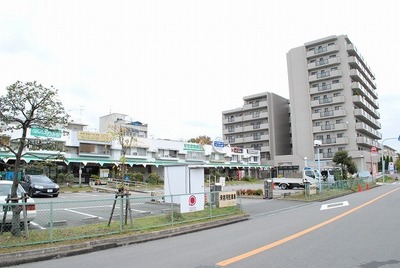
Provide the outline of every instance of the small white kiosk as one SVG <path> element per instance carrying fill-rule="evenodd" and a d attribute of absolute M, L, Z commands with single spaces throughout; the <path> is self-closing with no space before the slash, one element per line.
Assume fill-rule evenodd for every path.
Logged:
<path fill-rule="evenodd" d="M 180 212 L 183 213 L 204 210 L 205 197 L 204 196 L 204 167 L 193 165 L 176 165 L 172 166 L 164 166 L 164 187 L 165 203 L 173 203 L 180 204 Z"/>

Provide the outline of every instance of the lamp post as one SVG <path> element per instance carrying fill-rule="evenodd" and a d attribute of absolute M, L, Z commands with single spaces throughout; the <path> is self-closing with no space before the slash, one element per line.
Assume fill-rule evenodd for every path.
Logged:
<path fill-rule="evenodd" d="M 321 178 L 320 173 L 321 175 L 320 168 L 320 146 L 322 145 L 322 141 L 320 140 L 314 140 L 314 145 L 317 149 L 317 153 L 318 169 L 318 173 L 319 189 L 319 193 L 321 193 L 322 188 L 321 190 L 322 185 Z"/>
<path fill-rule="evenodd" d="M 361 155 L 361 172 L 363 172 L 364 166 L 364 155 Z"/>
<path fill-rule="evenodd" d="M 384 142 L 387 140 L 391 140 L 398 139 L 396 140 L 400 141 L 400 134 L 398 138 L 387 138 L 382 141 L 382 154 L 381 158 L 382 166 L 382 182 L 384 185 L 385 181 L 385 170 L 384 153 Z"/>

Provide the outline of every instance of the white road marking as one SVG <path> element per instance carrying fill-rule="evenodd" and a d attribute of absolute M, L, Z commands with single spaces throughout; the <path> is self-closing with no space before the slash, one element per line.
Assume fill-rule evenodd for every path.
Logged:
<path fill-rule="evenodd" d="M 320 210 L 326 210 L 336 208 L 347 206 L 349 206 L 349 202 L 348 201 L 345 201 L 341 202 L 333 203 L 329 204 L 325 204 L 321 206 Z"/>
<path fill-rule="evenodd" d="M 76 211 L 69 209 L 65 209 L 63 210 L 71 212 L 86 216 L 91 217 L 98 217 L 99 219 L 103 219 L 103 217 L 100 217 L 93 215 L 81 212 Z"/>
<path fill-rule="evenodd" d="M 39 229 L 44 230 L 47 228 L 41 226 L 38 224 L 34 222 L 30 222 L 30 225 L 32 225 L 39 228 Z"/>

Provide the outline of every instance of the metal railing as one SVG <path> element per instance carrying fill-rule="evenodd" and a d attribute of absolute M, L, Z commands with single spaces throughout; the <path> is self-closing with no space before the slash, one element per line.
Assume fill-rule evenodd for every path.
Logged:
<path fill-rule="evenodd" d="M 196 202 L 196 195 L 200 201 L 204 199 L 204 203 L 200 202 L 196 210 L 186 213 L 181 212 L 182 206 L 180 200 L 188 195 L 166 195 L 154 196 L 154 195 L 135 197 L 125 194 L 121 195 L 117 193 L 114 198 L 71 201 L 41 201 L 39 198 L 35 199 L 36 211 L 36 218 L 29 223 L 29 230 L 21 230 L 23 236 L 13 237 L 9 230 L 0 235 L 0 248 L 4 248 L 49 243 L 95 237 L 102 237 L 126 232 L 137 233 L 147 230 L 157 230 L 173 226 L 215 218 L 219 218 L 242 213 L 240 196 L 237 196 L 236 205 L 225 207 L 217 207 L 215 197 L 218 192 L 205 192 L 191 195 L 191 202 Z M 2 201 L 0 204 L 0 208 L 13 210 L 5 206 L 13 206 Z"/>

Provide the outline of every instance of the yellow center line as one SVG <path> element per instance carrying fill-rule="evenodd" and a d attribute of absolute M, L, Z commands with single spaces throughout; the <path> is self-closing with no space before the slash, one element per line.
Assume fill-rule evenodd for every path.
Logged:
<path fill-rule="evenodd" d="M 343 213 L 330 219 L 299 232 L 269 244 L 247 252 L 237 256 L 219 262 L 216 264 L 223 267 L 253 256 L 257 254 L 271 249 L 302 236 L 318 229 L 342 218 L 364 207 L 369 205 L 374 202 L 400 189 L 399 187 L 393 190 L 375 198 L 361 205 Z"/>

